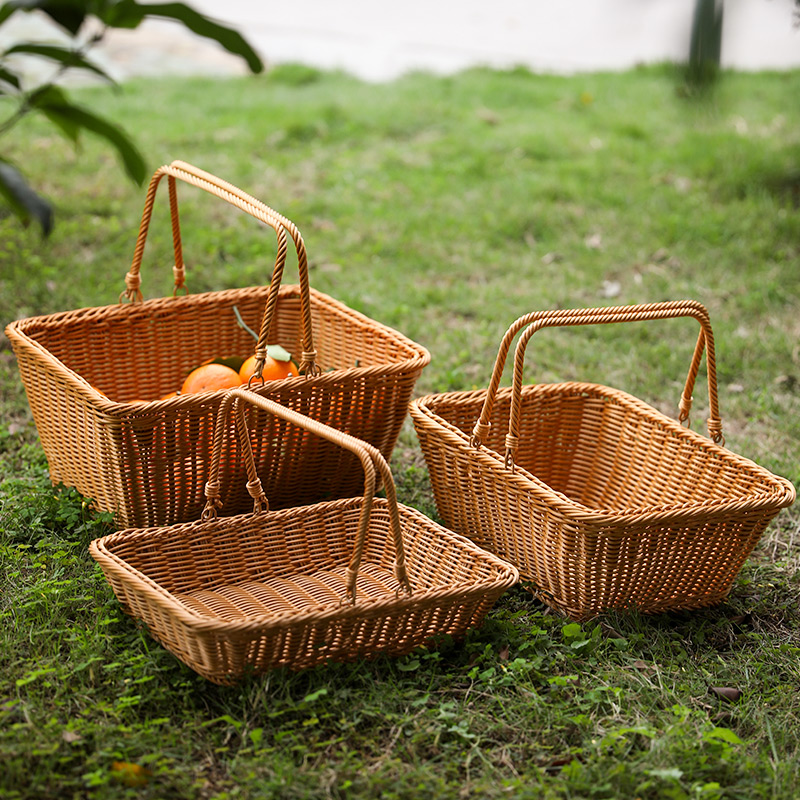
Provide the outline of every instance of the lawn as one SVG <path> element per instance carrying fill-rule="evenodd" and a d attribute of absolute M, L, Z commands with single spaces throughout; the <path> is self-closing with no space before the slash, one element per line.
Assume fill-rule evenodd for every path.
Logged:
<path fill-rule="evenodd" d="M 537 798 L 794 798 L 800 754 L 800 506 L 780 513 L 742 570 L 726 603 L 709 610 L 653 616 L 613 613 L 580 625 L 551 612 L 521 585 L 505 594 L 479 631 L 400 658 L 271 673 L 228 689 L 210 684 L 177 661 L 123 613 L 87 550 L 90 540 L 114 529 L 113 518 L 94 512 L 74 490 L 52 487 L 9 342 L 1 337 L 0 359 L 0 797 L 7 798 Z M 712 93 L 692 95 L 671 66 L 567 78 L 475 69 L 445 79 L 417 73 L 384 86 L 288 65 L 254 79 L 132 81 L 119 93 L 99 88 L 76 90 L 73 98 L 121 122 L 142 148 L 151 169 L 181 158 L 242 187 L 295 221 L 307 242 L 311 285 L 428 347 L 432 356 L 415 393 L 486 387 L 502 333 L 517 316 L 535 310 L 695 298 L 708 307 L 716 339 L 720 407 L 727 447 L 800 485 L 800 107 L 800 73 L 726 73 Z M 126 181 L 112 153 L 90 138 L 76 151 L 42 122 L 27 119 L 4 144 L 56 209 L 56 228 L 48 241 L 8 217 L 0 218 L 0 321 L 22 317 L 116 302 L 132 257 L 145 190 Z M 614 385 L 675 416 L 697 331 L 691 320 L 542 331 L 531 341 L 526 366 L 528 382 L 583 380 Z M 179 187 L 188 288 L 193 292 L 265 284 L 274 258 L 273 232 L 200 191 Z M 409 421 L 391 461 L 400 501 L 436 516 L 424 460 Z M 142 266 L 143 291 L 149 298 L 171 293 L 173 259 L 166 201 L 160 200 Z M 708 411 L 703 372 L 695 394 L 692 426 L 702 433 Z"/>

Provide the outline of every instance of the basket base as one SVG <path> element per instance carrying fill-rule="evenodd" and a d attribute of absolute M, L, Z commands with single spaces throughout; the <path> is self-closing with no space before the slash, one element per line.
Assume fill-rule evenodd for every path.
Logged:
<path fill-rule="evenodd" d="M 311 611 L 335 608 L 346 602 L 346 567 L 342 567 L 285 577 L 275 577 L 259 581 L 246 581 L 229 584 L 210 589 L 203 588 L 176 595 L 176 599 L 193 611 L 203 616 L 230 621 L 237 621 Z M 362 563 L 359 569 L 357 588 L 357 599 L 378 598 L 394 595 L 398 584 L 391 570 L 373 563 Z"/>

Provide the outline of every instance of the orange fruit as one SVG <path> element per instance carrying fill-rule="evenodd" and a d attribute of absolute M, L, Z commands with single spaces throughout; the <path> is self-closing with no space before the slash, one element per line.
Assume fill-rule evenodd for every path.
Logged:
<path fill-rule="evenodd" d="M 191 372 L 184 382 L 181 390 L 181 394 L 196 393 L 233 388 L 240 386 L 242 382 L 235 370 L 222 364 L 209 363 L 201 366 Z"/>
<path fill-rule="evenodd" d="M 170 392 L 159 398 L 159 400 L 166 400 L 176 396 L 180 393 L 178 392 L 172 391 L 174 392 Z"/>
<path fill-rule="evenodd" d="M 298 371 L 296 365 L 291 360 L 287 361 L 283 361 L 267 356 L 263 368 L 261 377 L 266 381 L 275 380 L 280 380 L 298 375 Z M 239 371 L 239 377 L 242 383 L 246 384 L 255 372 L 256 360 L 256 356 L 250 356 L 242 365 Z"/>

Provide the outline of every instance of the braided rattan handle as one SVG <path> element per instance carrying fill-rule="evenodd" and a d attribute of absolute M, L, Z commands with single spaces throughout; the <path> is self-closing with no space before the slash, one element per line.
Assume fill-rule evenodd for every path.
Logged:
<path fill-rule="evenodd" d="M 300 287 L 302 352 L 299 367 L 299 371 L 307 375 L 320 373 L 320 369 L 316 362 L 310 308 L 307 255 L 300 232 L 293 223 L 268 206 L 229 183 L 184 162 L 175 161 L 169 165 L 160 167 L 153 176 L 149 185 L 131 267 L 125 278 L 126 289 L 121 296 L 133 302 L 141 301 L 140 280 L 140 269 L 157 190 L 161 180 L 167 175 L 173 235 L 175 288 L 173 293 L 185 288 L 184 281 L 185 276 L 177 201 L 176 178 L 206 191 L 240 209 L 274 229 L 278 240 L 278 250 L 256 348 L 257 367 L 262 366 L 266 358 L 266 350 L 277 304 L 278 292 L 282 279 L 287 250 L 286 232 L 290 234 L 297 250 Z"/>
<path fill-rule="evenodd" d="M 207 500 L 202 519 L 214 519 L 220 507 L 219 465 L 230 409 L 234 408 L 237 434 L 248 474 L 247 488 L 254 500 L 254 514 L 268 508 L 268 502 L 258 478 L 244 414 L 244 404 L 248 403 L 325 439 L 353 453 L 360 459 L 365 475 L 364 504 L 361 511 L 354 550 L 347 571 L 347 591 L 354 603 L 356 599 L 356 580 L 364 549 L 376 484 L 376 470 L 380 474 L 387 496 L 391 529 L 395 552 L 395 576 L 399 584 L 410 594 L 411 588 L 406 569 L 401 526 L 394 483 L 387 463 L 377 448 L 365 442 L 245 389 L 232 389 L 226 393 L 218 410 L 209 478 L 205 488 Z"/>
<path fill-rule="evenodd" d="M 316 363 L 317 354 L 313 345 L 307 251 L 299 230 L 293 222 L 261 201 L 244 192 L 234 185 L 183 161 L 172 161 L 172 166 L 194 176 L 195 178 L 212 183 L 224 190 L 257 207 L 281 223 L 294 242 L 298 261 L 298 273 L 301 303 L 301 329 L 303 337 L 303 349 L 299 370 L 305 374 L 319 374 L 322 370 Z M 258 347 L 265 348 L 268 343 L 266 337 L 274 316 L 274 304 L 266 310 Z M 263 360 L 259 358 L 259 367 Z"/>
<path fill-rule="evenodd" d="M 525 348 L 531 336 L 543 327 L 569 326 L 664 319 L 689 316 L 697 319 L 701 326 L 679 406 L 679 420 L 688 424 L 695 382 L 704 350 L 706 355 L 710 414 L 707 424 L 710 437 L 716 442 L 724 444 L 718 405 L 715 353 L 713 335 L 707 310 L 699 302 L 687 300 L 632 306 L 548 311 L 538 311 L 518 318 L 509 328 L 502 339 L 492 376 L 480 417 L 473 430 L 472 443 L 479 446 L 488 432 L 494 401 L 512 340 L 523 327 L 529 326 L 518 343 L 515 355 L 514 380 L 511 415 L 507 445 L 513 451 L 518 424 Z M 507 460 L 513 460 L 513 453 Z"/>

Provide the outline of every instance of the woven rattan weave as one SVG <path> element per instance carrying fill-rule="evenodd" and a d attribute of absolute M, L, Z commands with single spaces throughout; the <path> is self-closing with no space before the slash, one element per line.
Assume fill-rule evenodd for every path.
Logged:
<path fill-rule="evenodd" d="M 533 583 L 544 601 L 574 618 L 587 618 L 609 609 L 637 608 L 644 613 L 712 606 L 726 597 L 737 573 L 772 518 L 795 499 L 794 487 L 756 464 L 725 449 L 718 408 L 713 334 L 705 307 L 692 300 L 641 306 L 538 312 L 519 318 L 503 337 L 488 390 L 435 394 L 412 401 L 410 411 L 428 466 L 439 514 L 448 528 L 472 536 L 476 542 L 518 566 L 521 576 Z M 606 386 L 576 382 L 522 386 L 525 347 L 532 334 L 545 327 L 582 325 L 666 319 L 681 316 L 693 316 L 702 324 L 680 405 L 680 421 L 688 420 L 695 380 L 705 351 L 708 374 L 711 442 L 627 393 Z M 498 389 L 511 341 L 525 327 L 516 349 L 513 386 Z"/>
<path fill-rule="evenodd" d="M 300 233 L 289 220 L 232 185 L 181 161 L 159 168 L 151 181 L 125 292 L 130 303 L 76 310 L 20 320 L 5 328 L 14 350 L 53 481 L 74 486 L 126 526 L 158 525 L 195 519 L 202 512 L 215 416 L 223 391 L 158 399 L 178 387 L 189 371 L 211 357 L 255 353 L 263 361 L 267 344 L 279 344 L 297 356 L 303 376 L 259 385 L 257 392 L 375 445 L 386 458 L 391 454 L 405 415 L 413 386 L 430 357 L 427 351 L 401 334 L 308 287 L 307 253 Z M 140 269 L 157 190 L 162 177 L 168 177 L 177 295 L 184 287 L 185 274 L 175 179 L 206 190 L 275 229 L 279 243 L 270 286 L 220 291 L 142 301 Z M 255 410 L 250 419 L 257 465 L 274 508 L 358 494 L 361 478 L 357 462 L 349 452 Z M 224 504 L 228 513 L 239 513 L 249 507 L 241 458 L 229 457 L 223 463 Z M 287 232 L 297 250 L 299 286 L 280 286 L 287 249 Z M 234 307 L 260 334 L 258 344 L 236 322 Z"/>
<path fill-rule="evenodd" d="M 243 675 L 282 666 L 298 669 L 330 661 L 346 661 L 378 654 L 401 655 L 441 633 L 461 637 L 469 627 L 478 626 L 499 596 L 519 579 L 515 568 L 396 501 L 390 470 L 378 449 L 243 389 L 234 389 L 220 404 L 204 520 L 161 528 L 129 529 L 92 542 L 90 549 L 126 610 L 146 622 L 151 632 L 169 650 L 203 676 L 217 683 L 232 683 Z M 256 473 L 241 405 L 247 403 L 347 450 L 361 461 L 364 496 L 275 511 L 265 510 L 266 499 Z M 252 514 L 218 518 L 219 496 L 218 466 L 231 407 L 237 408 L 236 423 L 255 507 Z M 386 489 L 386 499 L 374 498 L 377 475 Z"/>

